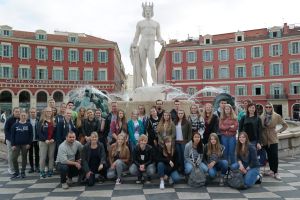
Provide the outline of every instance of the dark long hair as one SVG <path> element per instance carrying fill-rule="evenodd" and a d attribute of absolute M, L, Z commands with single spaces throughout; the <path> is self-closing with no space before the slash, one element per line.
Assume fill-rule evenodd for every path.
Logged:
<path fill-rule="evenodd" d="M 198 144 L 196 150 L 197 148 L 197 152 L 200 153 L 198 154 L 203 153 L 203 145 L 201 140 L 201 136 L 199 132 L 197 131 L 198 132 L 194 132 L 192 135 L 192 143 L 194 143 L 194 137 L 193 139 L 194 135 L 198 134 L 200 136 L 200 140 Z"/>
<path fill-rule="evenodd" d="M 238 138 L 236 152 L 238 156 L 245 157 L 248 155 L 248 150 L 249 140 L 248 136 L 246 132 L 243 131 L 239 133 Z M 243 144 L 239 141 L 239 137 L 242 135 L 244 135 L 246 139 L 245 143 Z M 244 149 L 243 147 L 244 144 Z"/>
<path fill-rule="evenodd" d="M 247 107 L 246 114 L 247 117 L 249 117 L 249 113 L 248 108 L 252 106 L 256 107 L 255 108 L 255 111 L 254 116 L 257 116 L 257 108 L 255 103 L 249 103 Z"/>

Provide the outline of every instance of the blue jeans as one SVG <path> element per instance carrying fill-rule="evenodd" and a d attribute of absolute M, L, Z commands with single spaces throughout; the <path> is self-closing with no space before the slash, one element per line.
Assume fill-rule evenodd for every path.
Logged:
<path fill-rule="evenodd" d="M 177 161 L 177 162 L 179 169 L 180 172 L 183 172 L 184 168 L 184 154 L 185 144 L 181 143 L 176 143 L 175 146 L 178 160 Z"/>
<path fill-rule="evenodd" d="M 222 146 L 223 144 L 225 148 L 223 154 L 225 158 L 228 162 L 228 163 L 232 164 L 236 162 L 235 155 L 236 139 L 236 137 L 234 136 L 227 136 L 223 135 L 221 136 L 221 140 Z"/>
<path fill-rule="evenodd" d="M 217 171 L 221 171 L 221 175 L 224 176 L 225 176 L 226 173 L 228 169 L 228 161 L 226 160 L 219 160 L 214 166 L 213 168 L 209 169 L 207 165 L 208 164 L 206 164 L 202 162 L 200 165 L 200 167 L 201 167 L 203 171 L 208 173 L 210 177 L 214 178 L 216 176 L 217 172 Z"/>
<path fill-rule="evenodd" d="M 193 164 L 189 162 L 185 161 L 184 166 L 184 171 L 186 175 L 188 175 L 192 172 L 193 166 Z M 203 171 L 201 167 L 201 164 L 198 166 L 201 171 Z"/>
<path fill-rule="evenodd" d="M 157 168 L 158 174 L 160 177 L 164 177 L 164 175 L 167 175 L 171 177 L 174 183 L 180 182 L 178 181 L 181 179 L 177 170 L 172 171 L 170 174 L 167 174 L 166 169 L 166 164 L 162 162 L 160 162 L 157 164 Z"/>
<path fill-rule="evenodd" d="M 244 176 L 244 182 L 245 186 L 250 187 L 255 184 L 255 183 L 257 180 L 257 178 L 259 174 L 259 167 L 255 168 L 250 168 Z M 239 169 L 240 166 L 239 163 L 235 163 L 231 165 L 231 169 L 236 170 L 234 169 Z"/>

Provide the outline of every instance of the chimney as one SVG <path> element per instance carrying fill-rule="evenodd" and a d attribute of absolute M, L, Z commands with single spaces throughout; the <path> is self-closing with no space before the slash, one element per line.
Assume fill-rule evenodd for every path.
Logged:
<path fill-rule="evenodd" d="M 285 35 L 289 33 L 289 27 L 286 22 L 285 24 L 284 22 L 283 31 L 284 36 Z"/>
<path fill-rule="evenodd" d="M 199 44 L 203 44 L 204 43 L 204 39 L 202 35 L 199 35 Z"/>

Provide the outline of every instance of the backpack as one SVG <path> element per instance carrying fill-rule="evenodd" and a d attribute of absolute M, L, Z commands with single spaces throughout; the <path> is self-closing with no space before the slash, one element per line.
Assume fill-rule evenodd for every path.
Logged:
<path fill-rule="evenodd" d="M 1 115 L 1 119 L 0 122 L 4 123 L 5 121 L 4 115 Z"/>
<path fill-rule="evenodd" d="M 205 185 L 206 181 L 206 177 L 203 171 L 198 167 L 196 167 L 194 166 L 189 176 L 188 181 L 188 185 L 192 187 L 200 187 Z"/>
<path fill-rule="evenodd" d="M 229 186 L 236 189 L 241 189 L 245 188 L 244 181 L 244 175 L 239 171 L 241 170 L 237 169 L 235 170 L 231 170 L 231 178 L 227 181 Z"/>
<path fill-rule="evenodd" d="M 261 167 L 266 166 L 266 165 L 268 161 L 266 150 L 262 148 L 263 149 L 257 150 L 257 156 L 259 163 Z"/>

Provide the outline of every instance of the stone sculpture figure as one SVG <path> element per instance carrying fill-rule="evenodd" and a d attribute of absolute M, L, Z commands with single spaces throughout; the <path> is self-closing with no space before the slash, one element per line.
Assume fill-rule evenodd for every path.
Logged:
<path fill-rule="evenodd" d="M 159 23 L 151 19 L 154 15 L 153 8 L 153 3 L 142 3 L 143 12 L 143 16 L 145 19 L 138 22 L 136 27 L 136 31 L 133 42 L 130 48 L 130 54 L 131 62 L 133 66 L 134 76 L 134 82 L 133 86 L 135 90 L 135 88 L 143 86 L 142 81 L 143 81 L 145 86 L 149 85 L 148 84 L 147 79 L 146 62 L 147 58 L 151 69 L 151 76 L 154 84 L 158 83 L 157 82 L 157 72 L 155 64 L 155 42 L 157 40 L 163 47 L 165 44 L 165 42 L 162 38 L 160 32 L 160 27 Z"/>

